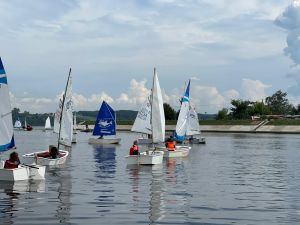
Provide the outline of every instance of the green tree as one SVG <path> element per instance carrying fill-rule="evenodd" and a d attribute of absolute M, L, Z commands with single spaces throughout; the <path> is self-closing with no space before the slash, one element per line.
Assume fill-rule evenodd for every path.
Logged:
<path fill-rule="evenodd" d="M 272 112 L 271 111 L 270 107 L 264 104 L 264 102 L 254 102 L 249 108 L 249 114 L 250 116 L 261 115 L 268 115 Z"/>
<path fill-rule="evenodd" d="M 224 109 L 219 110 L 216 118 L 218 120 L 223 120 L 228 119 L 228 109 L 226 108 L 222 108 Z"/>
<path fill-rule="evenodd" d="M 165 119 L 168 120 L 176 120 L 176 112 L 168 103 L 164 103 L 163 105 L 164 107 Z"/>
<path fill-rule="evenodd" d="M 266 99 L 266 104 L 270 107 L 272 114 L 284 115 L 289 114 L 292 112 L 293 107 L 289 102 L 287 98 L 287 93 L 280 90 L 268 97 Z"/>
<path fill-rule="evenodd" d="M 248 119 L 249 117 L 249 105 L 252 103 L 248 100 L 244 101 L 240 99 L 239 99 L 237 100 L 232 100 L 231 103 L 233 107 L 230 108 L 231 112 L 231 115 L 233 119 Z"/>

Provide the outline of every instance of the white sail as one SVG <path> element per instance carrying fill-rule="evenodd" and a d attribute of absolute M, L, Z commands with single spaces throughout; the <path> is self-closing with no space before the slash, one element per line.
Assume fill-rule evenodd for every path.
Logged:
<path fill-rule="evenodd" d="M 188 113 L 188 117 L 187 130 L 186 135 L 199 135 L 201 133 L 200 128 L 198 117 L 197 113 L 194 108 L 191 108 Z"/>
<path fill-rule="evenodd" d="M 51 124 L 50 117 L 48 116 L 45 123 L 45 129 L 49 129 L 47 130 L 51 129 Z"/>
<path fill-rule="evenodd" d="M 131 129 L 131 131 L 136 132 L 147 134 L 152 134 L 151 121 L 150 123 L 151 117 L 151 108 L 150 97 L 148 97 L 140 109 L 138 113 L 134 123 Z"/>
<path fill-rule="evenodd" d="M 14 126 L 14 128 L 22 128 L 22 124 L 21 124 L 20 120 L 16 120 Z"/>
<path fill-rule="evenodd" d="M 54 118 L 54 124 L 53 128 L 54 132 L 58 134 L 59 132 L 60 122 L 61 110 L 62 106 L 62 102 L 60 99 L 59 104 L 59 106 L 55 113 Z"/>
<path fill-rule="evenodd" d="M 165 140 L 165 117 L 163 105 L 163 101 L 162 94 L 159 82 L 156 71 L 154 68 L 154 72 L 153 83 L 151 103 L 152 103 L 151 111 L 151 115 L 152 135 L 153 143 L 164 142 Z"/>
<path fill-rule="evenodd" d="M 1 98 L 0 105 L 0 151 L 2 152 L 14 147 L 13 132 L 13 125 L 11 109 L 11 105 L 10 101 L 9 90 L 7 82 L 7 78 L 5 72 L 2 62 L 0 57 L 0 100 Z"/>
<path fill-rule="evenodd" d="M 61 115 L 62 118 L 59 120 L 61 121 L 60 128 L 60 137 L 62 141 L 63 139 L 64 144 L 71 145 L 73 133 L 73 112 L 72 93 L 72 80 L 71 75 L 69 75 L 68 84 L 67 82 L 66 89 L 64 94 L 64 98 L 62 108 L 63 109 Z"/>
<path fill-rule="evenodd" d="M 73 129 L 76 130 L 77 128 L 77 121 L 76 112 L 74 112 L 74 116 L 73 125 Z"/>
<path fill-rule="evenodd" d="M 190 80 L 189 82 L 185 92 L 181 102 L 181 106 L 179 114 L 177 121 L 176 127 L 176 131 L 175 135 L 177 140 L 179 140 L 183 141 L 187 131 L 187 121 L 189 109 L 189 98 Z"/>
<path fill-rule="evenodd" d="M 26 129 L 27 127 L 27 122 L 25 117 L 24 126 Z"/>

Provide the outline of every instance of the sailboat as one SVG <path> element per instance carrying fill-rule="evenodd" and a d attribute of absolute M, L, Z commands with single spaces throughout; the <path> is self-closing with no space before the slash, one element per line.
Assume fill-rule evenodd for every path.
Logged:
<path fill-rule="evenodd" d="M 0 57 L 0 94 L 1 98 L 0 105 L 0 151 L 1 153 L 15 148 L 14 136 L 13 131 L 13 123 L 12 119 L 11 106 L 9 94 L 9 90 L 7 81 L 7 77 Z M 45 171 L 45 167 L 39 166 L 24 165 L 20 164 L 18 168 L 10 169 L 4 169 L 4 161 L 0 161 L 0 180 L 10 181 L 14 181 L 34 179 L 44 179 Z"/>
<path fill-rule="evenodd" d="M 73 130 L 72 95 L 72 87 L 71 68 L 70 68 L 67 82 L 65 90 L 61 104 L 59 107 L 61 109 L 60 114 L 59 120 L 58 139 L 58 145 L 57 149 L 59 149 L 59 157 L 55 159 L 40 157 L 35 156 L 40 153 L 45 153 L 45 151 L 30 153 L 22 156 L 23 158 L 29 161 L 35 161 L 36 164 L 53 166 L 57 165 L 64 164 L 70 152 L 63 150 L 61 150 L 60 147 L 62 145 L 66 147 L 71 147 L 72 136 Z"/>
<path fill-rule="evenodd" d="M 27 121 L 25 116 L 24 127 L 23 126 L 24 131 L 32 131 L 32 129 L 33 129 L 31 125 L 27 124 Z"/>
<path fill-rule="evenodd" d="M 116 114 L 114 110 L 104 101 L 103 101 L 99 110 L 98 115 L 96 119 L 94 128 L 93 132 L 93 136 L 101 136 L 98 138 L 89 138 L 88 143 L 91 144 L 117 144 L 122 140 L 119 138 L 113 137 L 115 138 L 109 137 L 105 138 L 105 136 L 117 135 L 116 134 Z"/>
<path fill-rule="evenodd" d="M 51 128 L 51 124 L 50 117 L 48 116 L 45 122 L 45 124 L 44 131 L 49 130 L 53 129 Z"/>
<path fill-rule="evenodd" d="M 176 141 L 183 142 L 185 138 L 187 130 L 187 126 L 189 107 L 189 98 L 190 84 L 190 80 L 186 88 L 184 95 L 181 100 L 181 106 L 176 126 L 175 135 L 175 137 Z M 182 146 L 176 145 L 175 150 L 171 151 L 166 148 L 164 149 L 165 151 L 164 157 L 184 157 L 188 156 L 190 148 L 189 146 Z"/>
<path fill-rule="evenodd" d="M 135 126 L 140 128 L 136 129 L 140 132 L 144 132 L 148 134 L 148 130 L 151 129 L 152 140 L 152 144 L 156 144 L 164 142 L 165 136 L 165 117 L 164 112 L 162 95 L 160 86 L 156 71 L 154 67 L 153 86 L 151 96 L 151 117 L 148 118 L 149 114 L 149 107 L 147 110 L 145 119 L 138 118 L 137 123 L 141 124 Z M 164 152 L 154 148 L 149 150 L 145 152 L 140 153 L 140 155 L 130 155 L 126 156 L 127 164 L 153 165 L 162 163 Z M 149 121 L 151 125 L 149 127 Z"/>
<path fill-rule="evenodd" d="M 73 144 L 77 143 L 77 137 L 76 139 L 77 129 L 76 131 L 77 127 L 76 114 L 76 112 L 74 112 L 73 121 L 73 131 L 72 142 Z"/>
<path fill-rule="evenodd" d="M 138 144 L 150 144 L 152 143 L 152 139 L 150 137 L 151 133 L 152 135 L 151 120 L 151 101 L 150 96 L 149 96 L 144 103 L 140 109 L 137 115 L 134 123 L 131 129 L 132 132 L 137 132 L 143 135 L 141 136 L 143 137 L 138 138 Z"/>
<path fill-rule="evenodd" d="M 190 106 L 190 109 L 188 113 L 187 126 L 186 136 L 187 140 L 190 144 L 205 144 L 206 142 L 205 138 L 200 136 L 201 134 L 201 133 L 198 116 L 196 111 L 194 107 Z"/>
<path fill-rule="evenodd" d="M 17 129 L 22 129 L 22 124 L 20 120 L 18 119 L 17 119 L 14 124 L 14 128 Z"/>

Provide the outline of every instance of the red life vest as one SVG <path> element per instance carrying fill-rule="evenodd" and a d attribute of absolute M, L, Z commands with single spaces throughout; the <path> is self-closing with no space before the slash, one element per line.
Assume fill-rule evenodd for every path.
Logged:
<path fill-rule="evenodd" d="M 7 169 L 11 169 L 18 168 L 18 165 L 16 163 L 9 160 L 6 160 L 5 163 L 4 168 Z"/>
<path fill-rule="evenodd" d="M 130 149 L 129 155 L 138 155 L 139 149 L 137 145 L 133 145 Z"/>
<path fill-rule="evenodd" d="M 174 151 L 175 149 L 175 142 L 173 141 L 168 141 L 167 144 L 167 149 L 170 151 Z"/>
<path fill-rule="evenodd" d="M 38 153 L 37 156 L 40 157 L 47 158 L 51 157 L 50 153 L 48 152 L 41 152 L 43 153 Z"/>

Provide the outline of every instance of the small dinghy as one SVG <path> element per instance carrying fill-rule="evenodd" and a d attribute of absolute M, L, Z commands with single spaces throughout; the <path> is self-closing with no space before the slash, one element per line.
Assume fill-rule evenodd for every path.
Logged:
<path fill-rule="evenodd" d="M 55 158 L 50 157 L 46 156 L 36 156 L 39 155 L 50 153 L 51 149 L 49 149 L 50 151 L 35 152 L 23 155 L 23 159 L 28 163 L 35 163 L 39 165 L 51 166 L 55 166 L 60 165 L 65 163 L 68 156 L 70 152 L 60 149 L 62 145 L 68 148 L 71 147 L 72 138 L 73 130 L 73 123 L 72 100 L 72 85 L 71 72 L 71 68 L 70 68 L 67 82 L 64 94 L 63 93 L 63 98 L 59 105 L 58 116 L 54 118 L 58 120 L 58 125 L 54 127 L 54 132 L 58 132 L 58 142 L 57 149 L 55 148 Z M 56 147 L 52 146 L 50 147 Z"/>
<path fill-rule="evenodd" d="M 101 136 L 98 138 L 89 138 L 88 143 L 91 144 L 118 144 L 121 140 L 120 138 L 112 137 L 110 136 L 115 135 L 116 135 L 116 114 L 114 110 L 104 101 L 103 102 L 99 110 L 97 118 L 95 124 L 93 132 L 93 136 Z"/>
<path fill-rule="evenodd" d="M 9 92 L 6 74 L 0 57 L 0 94 L 1 98 L 0 105 L 0 152 L 4 152 L 15 148 L 14 136 L 13 131 L 13 125 Z M 29 165 L 23 165 L 19 164 L 17 168 L 8 169 L 4 168 L 4 161 L 1 161 L 0 166 L 0 180 L 5 181 L 16 181 L 34 179 L 44 179 L 45 173 L 45 167 L 41 166 Z"/>
<path fill-rule="evenodd" d="M 136 119 L 135 124 L 133 128 L 133 131 L 144 133 L 152 135 L 151 143 L 156 144 L 164 142 L 165 136 L 165 117 L 164 112 L 162 95 L 160 86 L 156 71 L 154 67 L 153 84 L 151 96 L 151 104 L 146 102 L 140 111 Z M 127 164 L 151 165 L 162 164 L 163 157 L 164 153 L 163 151 L 156 151 L 153 147 L 148 150 L 137 155 L 130 155 L 126 156 L 126 160 Z"/>

